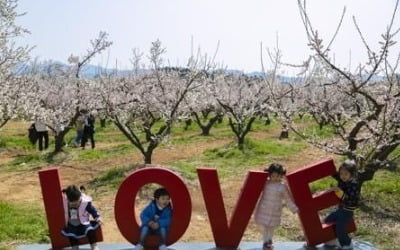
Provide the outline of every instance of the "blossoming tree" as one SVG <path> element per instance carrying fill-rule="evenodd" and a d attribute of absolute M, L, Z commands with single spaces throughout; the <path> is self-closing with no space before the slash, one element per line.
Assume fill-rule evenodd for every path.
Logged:
<path fill-rule="evenodd" d="M 305 7 L 305 2 L 298 0 L 310 47 L 314 54 L 312 55 L 326 73 L 323 79 L 313 83 L 313 87 L 318 93 L 330 92 L 326 96 L 330 101 L 314 101 L 312 96 L 305 96 L 310 111 L 317 112 L 323 112 L 325 121 L 336 130 L 332 138 L 323 138 L 315 134 L 306 134 L 301 132 L 299 128 L 292 127 L 298 134 L 314 145 L 330 152 L 355 160 L 359 169 L 360 182 L 371 180 L 377 170 L 391 165 L 400 155 L 396 149 L 400 143 L 400 87 L 398 75 L 398 57 L 391 61 L 388 50 L 395 51 L 395 43 L 394 38 L 399 30 L 393 27 L 399 1 L 396 2 L 391 20 L 379 43 L 379 47 L 375 50 L 367 43 L 354 17 L 355 28 L 359 33 L 368 58 L 367 62 L 358 66 L 354 71 L 336 64 L 332 56 L 331 45 L 336 35 L 327 43 L 320 37 L 318 31 L 314 29 Z"/>
<path fill-rule="evenodd" d="M 161 42 L 158 40 L 153 43 L 148 57 L 149 61 L 148 67 L 142 67 L 147 64 L 143 60 L 143 55 L 135 49 L 132 61 L 134 66 L 133 73 L 130 77 L 109 77 L 101 79 L 102 83 L 101 91 L 99 93 L 108 116 L 112 121 L 134 146 L 139 149 L 143 156 L 145 165 L 152 163 L 152 156 L 154 151 L 169 135 L 174 122 L 181 116 L 189 116 L 185 112 L 185 96 L 192 90 L 197 88 L 203 84 L 205 78 L 205 74 L 213 65 L 211 60 L 204 56 L 194 56 L 190 57 L 186 67 L 172 67 L 165 65 L 163 56 L 166 51 L 162 46 Z"/>
<path fill-rule="evenodd" d="M 17 0 L 2 0 L 0 3 L 0 81 L 0 128 L 6 124 L 11 119 L 18 115 L 20 106 L 24 103 L 23 96 L 24 96 L 23 91 L 28 88 L 27 86 L 28 82 L 26 78 L 17 76 L 18 68 L 29 59 L 29 53 L 31 48 L 27 46 L 17 46 L 15 42 L 16 39 L 28 33 L 29 31 L 16 24 L 16 19 L 23 14 L 21 14 L 16 11 L 17 5 Z"/>

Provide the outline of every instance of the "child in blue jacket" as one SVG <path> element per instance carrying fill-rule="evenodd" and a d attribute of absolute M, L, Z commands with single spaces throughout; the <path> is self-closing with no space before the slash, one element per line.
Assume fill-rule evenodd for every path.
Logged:
<path fill-rule="evenodd" d="M 149 203 L 140 214 L 141 221 L 140 234 L 139 241 L 134 250 L 143 250 L 143 246 L 146 238 L 150 233 L 160 235 L 160 245 L 159 250 L 167 250 L 166 243 L 167 234 L 171 222 L 172 212 L 170 201 L 170 196 L 168 192 L 165 188 L 159 188 L 154 191 L 154 200 Z"/>

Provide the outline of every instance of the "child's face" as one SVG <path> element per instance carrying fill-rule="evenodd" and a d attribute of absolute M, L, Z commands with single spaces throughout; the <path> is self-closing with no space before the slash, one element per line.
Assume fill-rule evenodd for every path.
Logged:
<path fill-rule="evenodd" d="M 339 173 L 340 177 L 340 179 L 344 182 L 348 182 L 352 177 L 350 172 L 345 169 L 340 169 Z"/>
<path fill-rule="evenodd" d="M 162 196 L 161 196 L 157 199 L 156 200 L 157 205 L 161 208 L 164 208 L 169 205 L 170 201 L 170 196 L 166 195 Z"/>
<path fill-rule="evenodd" d="M 75 201 L 69 201 L 69 206 L 75 208 L 79 207 L 80 201 L 80 199 L 79 199 Z"/>
<path fill-rule="evenodd" d="M 271 181 L 276 182 L 280 182 L 282 179 L 282 175 L 281 175 L 277 173 L 274 172 L 270 174 L 269 177 Z"/>

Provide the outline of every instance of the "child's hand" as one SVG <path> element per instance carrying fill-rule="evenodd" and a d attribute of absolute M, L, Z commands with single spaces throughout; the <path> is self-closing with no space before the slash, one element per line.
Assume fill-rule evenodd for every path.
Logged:
<path fill-rule="evenodd" d="M 103 225 L 104 224 L 101 218 L 102 217 L 98 217 L 97 219 L 96 217 L 96 221 L 99 225 Z"/>
<path fill-rule="evenodd" d="M 344 193 L 340 188 L 336 189 L 335 192 L 336 196 L 340 199 L 343 197 Z"/>
<path fill-rule="evenodd" d="M 150 220 L 149 224 L 148 224 L 151 229 L 155 230 L 159 228 L 159 224 L 157 222 L 151 221 Z"/>

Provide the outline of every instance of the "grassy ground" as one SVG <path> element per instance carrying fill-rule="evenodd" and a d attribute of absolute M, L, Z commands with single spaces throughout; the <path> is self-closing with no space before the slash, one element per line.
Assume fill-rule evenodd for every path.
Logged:
<path fill-rule="evenodd" d="M 0 249 L 6 249 L 16 241 L 26 240 L 41 243 L 49 241 L 47 234 L 47 227 L 43 215 L 43 211 L 33 204 L 13 203 L 4 202 L 0 201 Z"/>
<path fill-rule="evenodd" d="M 200 130 L 193 124 L 187 131 L 181 126 L 174 127 L 169 141 L 155 151 L 181 150 L 181 155 L 176 157 L 166 154 L 155 157 L 166 166 L 181 174 L 190 185 L 196 186 L 196 167 L 202 166 L 217 167 L 219 177 L 223 181 L 230 182 L 239 176 L 244 176 L 249 169 L 262 169 L 262 166 L 274 161 L 282 162 L 289 167 L 298 166 L 303 162 L 310 163 L 321 160 L 312 154 L 316 151 L 298 138 L 292 137 L 288 140 L 281 141 L 277 140 L 279 133 L 279 125 L 275 123 L 267 126 L 258 120 L 250 134 L 243 151 L 238 150 L 233 136 L 225 122 L 211 131 L 212 135 L 208 137 L 199 136 Z M 98 166 L 97 172 L 86 183 L 90 189 L 96 190 L 93 196 L 100 197 L 107 193 L 115 193 L 120 183 L 133 168 L 135 164 L 141 163 L 138 151 L 111 124 L 104 128 L 97 128 L 95 136 L 97 141 L 97 146 L 95 150 L 83 150 L 67 147 L 64 153 L 53 155 L 50 151 L 39 152 L 28 142 L 26 130 L 30 125 L 20 122 L 12 122 L 0 130 L 0 180 L 27 173 L 33 173 L 42 168 L 52 164 L 62 165 L 74 169 L 80 169 L 93 165 Z M 365 184 L 362 191 L 363 197 L 363 203 L 361 207 L 356 213 L 356 221 L 358 229 L 355 238 L 372 242 L 380 249 L 396 249 L 400 242 L 400 176 L 398 171 L 382 171 L 377 174 L 374 180 Z M 44 213 L 41 209 L 40 201 L 24 202 L 15 194 L 13 199 L 0 196 L 0 249 L 8 249 L 17 244 L 31 242 L 48 242 Z M 276 232 L 278 239 L 289 240 L 302 240 L 302 232 L 290 222 L 284 222 L 284 225 Z M 312 184 L 313 190 L 321 190 L 335 184 L 329 178 Z M 66 138 L 68 145 L 73 140 L 74 134 L 73 130 Z M 330 136 L 330 130 L 322 132 L 325 136 Z M 134 160 L 124 160 L 131 155 L 135 156 Z M 193 150 L 203 147 L 205 150 L 197 151 Z M 250 239 L 259 239 L 258 235 Z"/>

